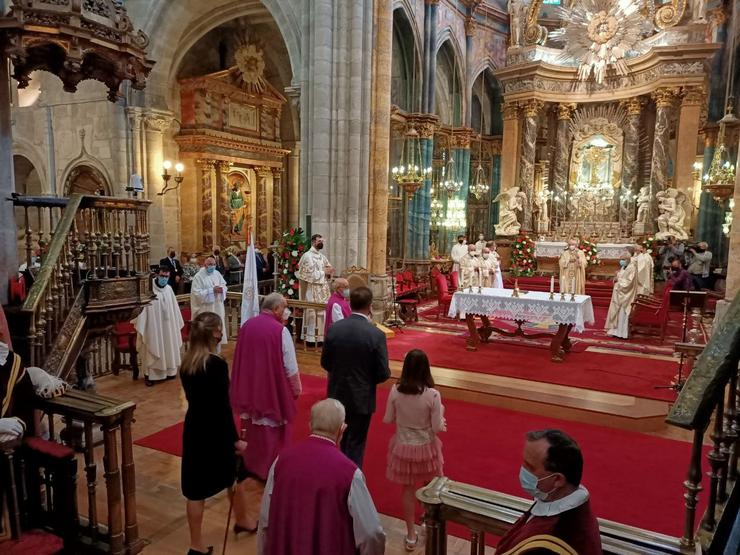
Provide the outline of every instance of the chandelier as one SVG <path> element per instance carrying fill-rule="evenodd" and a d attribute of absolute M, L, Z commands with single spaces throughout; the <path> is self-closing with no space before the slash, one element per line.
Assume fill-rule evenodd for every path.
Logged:
<path fill-rule="evenodd" d="M 420 141 L 416 129 L 412 127 L 407 133 L 405 137 L 399 166 L 393 167 L 391 171 L 394 179 L 403 190 L 407 193 L 409 198 L 412 198 L 414 193 L 420 189 L 424 181 L 430 177 L 432 172 L 432 167 L 422 167 L 423 162 L 422 158 Z"/>
<path fill-rule="evenodd" d="M 471 195 L 473 195 L 478 201 L 483 196 L 489 192 L 489 186 L 486 180 L 486 176 L 485 171 L 482 165 L 482 137 L 479 143 L 478 164 L 475 170 L 473 182 L 470 186 L 469 190 Z M 481 117 L 481 129 L 482 127 L 482 115 Z"/>
<path fill-rule="evenodd" d="M 448 159 L 442 169 L 442 180 L 440 183 L 440 187 L 446 191 L 447 193 L 451 195 L 460 191 L 463 186 L 463 181 L 458 179 L 457 178 L 457 173 L 455 161 L 452 155 L 452 152 L 450 148 Z"/>
<path fill-rule="evenodd" d="M 703 180 L 702 189 L 711 195 L 717 202 L 721 204 L 728 200 L 733 194 L 735 185 L 736 171 L 735 165 L 730 162 L 726 142 L 726 130 L 728 126 L 734 127 L 739 123 L 737 118 L 733 115 L 733 105 L 731 100 L 726 107 L 726 115 L 719 121 L 718 145 L 715 150 L 708 172 L 704 175 Z"/>
<path fill-rule="evenodd" d="M 431 206 L 431 227 L 434 229 L 438 229 L 444 222 L 444 206 L 442 202 L 436 197 L 432 199 Z"/>
<path fill-rule="evenodd" d="M 466 218 L 466 209 L 465 202 L 461 199 L 449 199 L 447 205 L 447 209 L 445 218 L 442 225 L 449 230 L 462 230 L 467 227 Z"/>
<path fill-rule="evenodd" d="M 733 215 L 734 208 L 735 204 L 734 199 L 730 199 L 728 205 L 728 209 L 725 213 L 725 217 L 724 221 L 722 225 L 722 230 L 725 236 L 729 236 L 731 230 Z"/>

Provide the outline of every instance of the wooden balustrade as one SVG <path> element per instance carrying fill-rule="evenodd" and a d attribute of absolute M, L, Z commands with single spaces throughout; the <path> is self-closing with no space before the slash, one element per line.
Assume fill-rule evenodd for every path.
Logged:
<path fill-rule="evenodd" d="M 17 209 L 23 209 L 27 261 L 30 268 L 32 252 L 38 248 L 41 252 L 41 265 L 20 312 L 26 341 L 21 341 L 18 349 L 30 365 L 41 366 L 56 374 L 61 370 L 47 366 L 47 357 L 60 336 L 66 341 L 71 340 L 70 334 L 79 332 L 76 322 L 67 321 L 76 304 L 88 306 L 91 300 L 115 301 L 114 296 L 89 294 L 83 299 L 79 299 L 85 285 L 95 285 L 95 292 L 105 290 L 101 282 L 128 279 L 138 286 L 142 276 L 148 275 L 149 235 L 146 215 L 150 201 L 113 197 L 90 196 L 75 194 L 68 198 L 14 196 L 13 202 Z M 144 301 L 140 292 L 136 291 L 139 300 Z M 129 292 L 125 287 L 120 293 Z"/>
<path fill-rule="evenodd" d="M 686 480 L 684 484 L 685 496 L 684 532 L 680 542 L 687 549 L 700 549 L 704 552 L 714 552 L 726 542 L 740 504 L 740 488 L 738 484 L 738 451 L 740 447 L 740 405 L 740 393 L 738 389 L 738 365 L 740 361 L 740 296 L 736 296 L 720 326 L 716 329 L 700 355 L 667 418 L 669 424 L 693 431 L 693 441 Z M 696 510 L 699 494 L 702 490 L 702 459 L 705 436 L 708 432 L 712 447 L 707 456 L 710 470 L 708 474 L 707 508 L 698 528 Z M 692 357 L 697 355 L 685 344 L 677 344 L 677 350 Z"/>
<path fill-rule="evenodd" d="M 64 439 L 66 443 L 74 444 L 83 451 L 87 496 L 86 512 L 81 515 L 80 552 L 100 552 L 114 555 L 138 553 L 144 546 L 144 541 L 139 538 L 136 510 L 135 475 L 131 429 L 136 404 L 70 389 L 64 396 L 48 400 L 39 399 L 37 408 L 50 417 L 50 440 Z M 102 432 L 102 458 L 96 450 L 100 442 L 96 440 L 97 430 Z M 60 416 L 67 427 L 57 435 L 55 428 Z M 102 459 L 104 488 L 99 487 L 100 474 L 98 464 Z"/>

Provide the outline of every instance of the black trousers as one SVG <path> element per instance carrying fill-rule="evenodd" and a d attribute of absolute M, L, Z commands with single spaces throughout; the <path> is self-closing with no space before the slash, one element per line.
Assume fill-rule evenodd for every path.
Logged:
<path fill-rule="evenodd" d="M 341 451 L 356 464 L 360 468 L 362 468 L 364 454 L 368 432 L 372 415 L 368 414 L 347 413 L 345 417 L 345 422 L 347 426 L 341 441 Z"/>

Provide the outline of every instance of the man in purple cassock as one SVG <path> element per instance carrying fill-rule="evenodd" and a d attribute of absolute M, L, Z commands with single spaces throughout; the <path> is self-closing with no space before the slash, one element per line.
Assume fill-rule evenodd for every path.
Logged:
<path fill-rule="evenodd" d="M 338 554 L 382 555 L 385 549 L 385 536 L 376 510 L 366 486 L 363 472 L 337 448 L 346 426 L 344 422 L 345 412 L 343 405 L 335 399 L 325 399 L 313 405 L 311 412 L 311 434 L 308 439 L 286 449 L 280 454 L 270 470 L 263 497 L 259 520 L 258 555 L 320 555 Z"/>
<path fill-rule="evenodd" d="M 349 302 L 350 289 L 348 281 L 344 278 L 337 278 L 332 284 L 334 291 L 326 305 L 324 336 L 325 338 L 329 328 L 334 322 L 347 318 L 351 315 L 351 310 Z"/>
<path fill-rule="evenodd" d="M 284 323 L 289 315 L 285 298 L 278 293 L 272 293 L 263 300 L 260 314 L 249 320 L 241 327 L 236 345 L 230 391 L 232 407 L 240 416 L 246 432 L 247 447 L 244 453 L 244 466 L 248 475 L 265 482 L 270 467 L 279 453 L 290 440 L 292 428 L 291 424 L 296 412 L 296 400 L 302 391 L 293 341 Z"/>

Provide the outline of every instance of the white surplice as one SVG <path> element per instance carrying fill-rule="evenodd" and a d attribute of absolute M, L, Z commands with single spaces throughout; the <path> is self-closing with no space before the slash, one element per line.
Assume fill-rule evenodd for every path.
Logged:
<path fill-rule="evenodd" d="M 654 271 L 654 263 L 650 254 L 646 253 L 642 253 L 635 256 L 637 277 L 637 295 L 652 295 L 654 291 L 654 279 L 653 275 Z"/>
<path fill-rule="evenodd" d="M 460 283 L 462 290 L 471 287 L 478 287 L 480 284 L 480 278 L 481 274 L 484 270 L 481 269 L 481 259 L 468 252 L 467 254 L 460 259 Z"/>
<path fill-rule="evenodd" d="M 320 303 L 327 303 L 330 297 L 330 289 L 326 274 L 326 269 L 330 264 L 327 258 L 316 247 L 312 247 L 303 254 L 299 262 L 299 266 L 296 276 L 302 283 L 304 291 L 304 299 L 309 302 Z M 319 314 L 314 310 L 306 310 L 304 315 L 301 336 L 306 342 L 323 342 L 324 316 L 323 310 Z"/>
<path fill-rule="evenodd" d="M 460 272 L 460 261 L 462 257 L 466 255 L 468 251 L 467 245 L 464 241 L 463 244 L 457 243 L 452 247 L 451 252 L 451 258 L 453 262 L 452 270 L 450 271 L 456 272 L 454 271 Z"/>
<path fill-rule="evenodd" d="M 222 321 L 222 336 L 221 345 L 226 344 L 228 337 L 228 332 L 224 302 L 226 298 L 227 285 L 223 277 L 220 272 L 216 271 L 209 274 L 204 266 L 197 273 L 192 281 L 190 298 L 192 315 L 193 320 L 199 314 L 203 312 L 213 312 L 219 315 Z M 223 291 L 219 294 L 215 294 L 214 287 L 221 287 Z"/>
<path fill-rule="evenodd" d="M 627 267 L 619 271 L 613 287 L 613 292 L 605 324 L 605 329 L 607 334 L 625 339 L 629 338 L 629 317 L 634 299 L 635 299 L 637 290 L 637 265 L 631 262 Z"/>
<path fill-rule="evenodd" d="M 149 305 L 145 306 L 137 318 L 132 321 L 137 333 L 138 350 L 141 355 L 145 376 L 152 381 L 159 381 L 176 375 L 181 360 L 180 351 L 182 344 L 181 330 L 184 324 L 181 312 L 174 293 L 169 285 L 162 288 L 158 286 L 155 278 L 152 290 L 156 297 Z"/>

